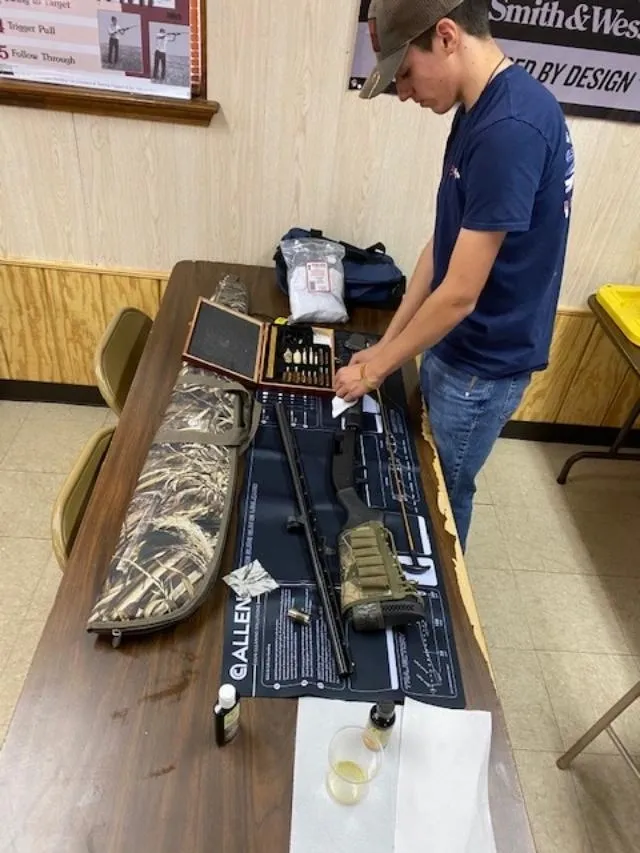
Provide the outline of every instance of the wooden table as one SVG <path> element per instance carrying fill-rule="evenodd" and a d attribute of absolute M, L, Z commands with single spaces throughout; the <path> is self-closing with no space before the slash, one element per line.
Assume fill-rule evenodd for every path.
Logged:
<path fill-rule="evenodd" d="M 622 453 L 620 451 L 640 414 L 640 347 L 630 341 L 597 299 L 594 293 L 588 299 L 588 304 L 598 322 L 613 344 L 627 362 L 638 379 L 638 396 L 628 416 L 619 431 L 610 449 L 606 451 L 581 451 L 574 454 L 566 460 L 557 478 L 558 484 L 565 484 L 570 470 L 575 463 L 583 459 L 615 459 L 640 461 L 640 453 L 628 450 Z"/>
<path fill-rule="evenodd" d="M 276 288 L 272 269 L 183 261 L 174 269 L 123 413 L 30 670 L 0 757 L 0 852 L 5 853 L 229 853 L 288 853 L 296 713 L 296 700 L 256 699 L 243 701 L 241 738 L 221 750 L 213 743 L 211 711 L 217 692 L 221 661 L 225 584 L 218 583 L 212 596 L 191 619 L 173 629 L 141 639 L 125 639 L 119 649 L 87 632 L 84 627 L 117 541 L 119 530 L 154 431 L 158 427 L 178 369 L 185 335 L 198 295 L 210 295 L 224 273 L 237 273 L 250 288 L 250 312 L 273 316 L 288 313 L 285 299 Z M 474 637 L 455 579 L 453 556 L 456 544 L 437 508 L 438 489 L 432 450 L 422 438 L 417 439 L 425 490 L 445 571 L 468 706 L 493 711 L 493 740 L 490 782 L 491 806 L 500 853 L 533 853 L 534 849 L 504 723 L 487 665 Z M 389 316 L 377 311 L 358 310 L 352 318 L 352 327 L 378 332 Z M 406 377 L 417 432 L 420 437 L 417 372 L 413 366 Z M 223 566 L 230 567 L 234 535 L 232 529 Z"/>

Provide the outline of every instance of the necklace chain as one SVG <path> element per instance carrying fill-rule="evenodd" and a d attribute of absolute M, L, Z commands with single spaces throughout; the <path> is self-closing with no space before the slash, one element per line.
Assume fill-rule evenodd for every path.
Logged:
<path fill-rule="evenodd" d="M 502 64 L 507 58 L 503 52 L 499 61 L 494 68 L 477 97 L 472 105 L 469 109 L 470 111 L 480 99 L 484 93 L 484 92 L 494 77 L 496 73 Z"/>
<path fill-rule="evenodd" d="M 482 91 L 484 91 L 492 80 L 495 75 L 502 64 L 506 60 L 506 55 L 502 54 L 500 60 L 494 68 L 486 82 L 484 87 Z"/>

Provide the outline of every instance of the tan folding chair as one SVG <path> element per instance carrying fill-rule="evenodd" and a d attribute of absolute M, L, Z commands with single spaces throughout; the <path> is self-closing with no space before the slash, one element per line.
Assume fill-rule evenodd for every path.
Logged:
<path fill-rule="evenodd" d="M 606 731 L 616 748 L 636 777 L 640 780 L 640 769 L 612 726 L 613 721 L 627 708 L 640 697 L 640 681 L 639 681 L 623 696 L 566 752 L 555 762 L 560 769 L 567 769 L 573 761 L 602 731 Z"/>
<path fill-rule="evenodd" d="M 54 504 L 51 520 L 52 546 L 59 566 L 64 571 L 101 467 L 111 442 L 115 429 L 114 425 L 99 430 L 91 437 L 84 447 L 73 468 L 66 478 Z"/>
<path fill-rule="evenodd" d="M 101 395 L 110 408 L 119 416 L 123 408 L 149 334 L 153 323 L 152 319 L 144 312 L 134 307 L 126 307 L 119 310 L 107 327 L 96 349 L 94 364 L 94 370 Z"/>

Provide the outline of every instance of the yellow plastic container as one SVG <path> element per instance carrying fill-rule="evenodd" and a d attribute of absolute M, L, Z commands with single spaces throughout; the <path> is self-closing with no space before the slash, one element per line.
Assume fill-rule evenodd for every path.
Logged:
<path fill-rule="evenodd" d="M 620 328 L 624 335 L 634 344 L 640 346 L 640 285 L 629 285 L 607 284 L 600 287 L 596 293 L 597 300 Z"/>

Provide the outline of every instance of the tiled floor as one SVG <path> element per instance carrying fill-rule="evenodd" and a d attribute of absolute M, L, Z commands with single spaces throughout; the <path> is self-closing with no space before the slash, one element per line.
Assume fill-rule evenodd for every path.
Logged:
<path fill-rule="evenodd" d="M 640 676 L 640 465 L 586 461 L 577 465 L 564 488 L 554 481 L 563 459 L 577 448 L 500 440 L 481 476 L 467 554 L 468 570 L 487 641 L 539 853 L 638 853 L 640 849 L 640 787 L 606 735 L 601 735 L 567 772 L 556 769 L 555 759 Z M 114 419 L 104 408 L 4 402 L 0 402 L 0 697 L 0 739 L 2 743 L 25 676 L 56 593 L 60 572 L 50 550 L 49 523 L 52 502 L 66 472 L 92 432 Z M 640 757 L 640 707 L 631 707 L 615 726 L 630 749 Z"/>
<path fill-rule="evenodd" d="M 46 620 L 55 598 L 61 574 L 52 552 L 50 537 L 50 519 L 52 506 L 58 490 L 84 444 L 95 430 L 114 420 L 106 408 L 47 404 L 35 404 L 0 401 L 0 588 L 2 592 L 0 600 L 0 746 L 4 740 L 11 716 Z"/>
<path fill-rule="evenodd" d="M 567 772 L 558 770 L 554 761 L 616 700 L 640 678 L 640 464 L 582 460 L 572 471 L 565 487 L 554 481 L 565 458 L 577 447 L 500 440 L 481 475 L 466 561 L 521 779 L 538 853 L 637 853 L 640 849 L 640 787 L 606 734 L 600 735 Z M 629 749 L 640 757 L 640 706 L 638 702 L 622 715 L 614 726 Z"/>

